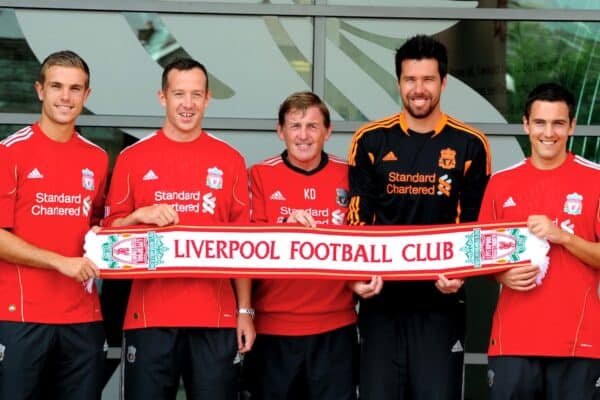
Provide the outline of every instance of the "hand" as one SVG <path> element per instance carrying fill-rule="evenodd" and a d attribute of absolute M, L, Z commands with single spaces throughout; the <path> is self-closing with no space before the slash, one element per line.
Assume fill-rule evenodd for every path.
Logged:
<path fill-rule="evenodd" d="M 56 269 L 61 273 L 80 282 L 84 282 L 92 278 L 96 278 L 100 276 L 100 272 L 98 268 L 91 260 L 86 257 L 64 257 L 59 260 L 56 265 Z"/>
<path fill-rule="evenodd" d="M 438 279 L 435 283 L 435 287 L 441 292 L 445 294 L 450 294 L 455 293 L 462 287 L 464 283 L 464 279 L 448 279 L 442 274 L 438 275 Z"/>
<path fill-rule="evenodd" d="M 252 318 L 250 315 L 246 314 L 238 314 L 236 334 L 237 332 L 238 351 L 241 353 L 245 353 L 251 350 L 256 337 L 256 334 Z"/>
<path fill-rule="evenodd" d="M 550 220 L 547 216 L 543 215 L 532 215 L 528 217 L 527 226 L 529 231 L 539 238 L 547 240 L 551 243 L 561 244 L 564 242 L 566 233 Z"/>
<path fill-rule="evenodd" d="M 144 224 L 152 224 L 161 227 L 169 225 L 178 224 L 179 220 L 177 212 L 169 205 L 165 204 L 157 204 L 138 208 L 134 213 L 135 220 L 139 223 Z"/>
<path fill-rule="evenodd" d="M 315 220 L 310 214 L 303 210 L 298 209 L 293 211 L 287 219 L 286 223 L 299 223 L 305 227 L 316 228 L 317 225 Z"/>
<path fill-rule="evenodd" d="M 495 275 L 497 281 L 508 288 L 518 291 L 527 291 L 536 287 L 536 278 L 541 269 L 537 266 L 531 265 L 520 267 L 514 267 Z"/>
<path fill-rule="evenodd" d="M 359 281 L 349 281 L 348 285 L 350 289 L 364 299 L 370 298 L 380 293 L 382 289 L 383 285 L 383 279 L 379 276 L 373 276 L 369 282 Z"/>

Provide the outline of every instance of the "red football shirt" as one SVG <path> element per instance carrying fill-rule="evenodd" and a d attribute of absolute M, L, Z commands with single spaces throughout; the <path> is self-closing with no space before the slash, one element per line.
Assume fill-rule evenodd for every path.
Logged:
<path fill-rule="evenodd" d="M 247 173 L 243 157 L 240 153 L 224 142 L 204 132 L 193 142 L 176 142 L 169 139 L 160 130 L 122 151 L 117 160 L 107 200 L 105 226 L 109 226 L 114 219 L 125 217 L 138 208 L 154 204 L 170 204 L 178 213 L 181 225 L 212 225 L 226 223 L 248 224 L 249 218 Z M 237 322 L 235 297 L 230 279 L 173 278 L 137 279 L 133 283 L 124 323 L 124 329 L 152 327 L 235 327 Z"/>
<path fill-rule="evenodd" d="M 68 256 L 82 257 L 84 236 L 91 225 L 101 218 L 108 163 L 107 152 L 75 133 L 67 143 L 56 142 L 47 137 L 37 123 L 19 131 L 0 142 L 0 225 L 31 244 Z M 87 293 L 81 284 L 57 271 L 13 264 L 0 260 L 0 320 L 25 322 L 62 324 L 91 322 L 102 319 L 97 292 Z"/>
<path fill-rule="evenodd" d="M 570 356 L 600 358 L 600 271 L 586 265 L 561 246 L 552 244 L 549 251 L 550 263 L 547 273 L 540 286 L 526 292 L 515 291 L 507 287 L 502 288 L 494 316 L 488 355 L 556 356 L 561 357 Z M 600 234 L 599 208 L 600 194 L 600 166 L 570 153 L 567 159 L 560 167 L 550 170 L 538 170 L 528 160 L 493 175 L 488 185 L 481 208 L 479 220 L 483 222 L 526 220 L 529 215 L 537 214 L 546 215 L 563 229 L 571 232 L 589 241 L 596 242 Z"/>
<path fill-rule="evenodd" d="M 296 209 L 302 209 L 310 213 L 319 225 L 344 225 L 348 202 L 348 178 L 347 163 L 323 153 L 322 163 L 315 170 L 307 172 L 292 166 L 285 160 L 285 151 L 283 156 L 273 157 L 253 166 L 250 170 L 251 203 L 252 221 L 260 223 L 282 223 Z M 354 323 L 356 319 L 353 294 L 343 281 L 329 280 L 271 279 L 253 281 L 253 303 L 256 310 L 255 329 L 262 334 L 291 335 L 309 335 L 328 331 Z"/>

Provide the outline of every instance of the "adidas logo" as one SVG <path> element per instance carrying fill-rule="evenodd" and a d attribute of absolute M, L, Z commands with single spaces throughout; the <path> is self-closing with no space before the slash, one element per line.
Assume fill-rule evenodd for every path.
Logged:
<path fill-rule="evenodd" d="M 275 191 L 270 197 L 271 200 L 276 200 L 283 201 L 287 200 L 285 198 L 279 190 Z"/>
<path fill-rule="evenodd" d="M 455 344 L 453 346 L 451 350 L 452 353 L 463 352 L 464 350 L 464 349 L 460 341 L 461 340 L 457 340 Z"/>
<path fill-rule="evenodd" d="M 27 176 L 28 179 L 40 179 L 44 178 L 44 177 L 37 168 L 34 168 Z"/>
<path fill-rule="evenodd" d="M 149 170 L 143 177 L 144 182 L 145 181 L 152 180 L 157 180 L 158 178 L 158 177 L 154 172 L 153 170 Z"/>
<path fill-rule="evenodd" d="M 385 161 L 396 161 L 397 159 L 397 158 L 393 152 L 391 151 L 384 156 L 382 160 Z"/>
<path fill-rule="evenodd" d="M 503 208 L 514 207 L 517 205 L 511 195 L 504 203 L 503 206 Z"/>
<path fill-rule="evenodd" d="M 600 388 L 600 377 L 599 377 L 596 382 L 595 385 L 596 388 Z"/>

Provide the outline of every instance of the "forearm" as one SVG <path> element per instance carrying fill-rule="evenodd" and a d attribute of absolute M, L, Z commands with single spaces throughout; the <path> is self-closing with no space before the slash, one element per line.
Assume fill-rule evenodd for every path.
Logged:
<path fill-rule="evenodd" d="M 589 266 L 595 269 L 600 269 L 600 243 L 588 241 L 578 236 L 562 230 L 560 237 L 560 241 L 556 243 L 563 245 L 567 251 L 568 251 L 584 263 Z"/>
<path fill-rule="evenodd" d="M 57 253 L 37 247 L 29 243 L 5 229 L 0 229 L 0 258 L 4 260 L 12 263 L 25 265 L 33 267 L 48 269 L 58 269 L 58 266 L 64 261 L 65 257 Z"/>
<path fill-rule="evenodd" d="M 251 300 L 251 279 L 247 278 L 237 278 L 239 279 L 234 279 L 234 283 L 236 294 L 238 308 L 251 308 L 252 305 Z"/>

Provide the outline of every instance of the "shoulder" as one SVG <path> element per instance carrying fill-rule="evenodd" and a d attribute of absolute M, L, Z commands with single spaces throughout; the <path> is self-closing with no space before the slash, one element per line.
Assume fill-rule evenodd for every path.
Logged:
<path fill-rule="evenodd" d="M 220 153 L 215 154 L 223 157 L 227 157 L 238 158 L 244 160 L 242 154 L 233 146 L 224 140 L 217 137 L 207 132 L 202 133 L 207 136 L 205 142 L 209 144 L 211 148 Z"/>
<path fill-rule="evenodd" d="M 134 155 L 139 152 L 142 152 L 147 149 L 156 146 L 157 132 L 153 132 L 153 133 L 140 139 L 136 142 L 126 147 L 120 152 L 119 157 L 125 156 L 126 157 Z"/>
<path fill-rule="evenodd" d="M 14 149 L 23 147 L 31 143 L 31 140 L 34 134 L 34 132 L 31 126 L 27 126 L 12 134 L 0 141 L 0 146 L 4 149 Z"/>
<path fill-rule="evenodd" d="M 395 114 L 391 115 L 365 124 L 356 130 L 353 137 L 353 141 L 359 140 L 365 136 L 370 134 L 374 134 L 382 130 L 387 129 L 400 124 L 400 112 Z"/>
<path fill-rule="evenodd" d="M 594 162 L 582 157 L 576 154 L 573 158 L 573 163 L 574 165 L 587 171 L 586 172 L 591 174 L 596 175 L 600 174 L 600 164 Z"/>
<path fill-rule="evenodd" d="M 526 164 L 526 159 L 519 162 L 497 171 L 492 174 L 490 180 L 496 181 L 500 181 L 510 179 L 508 180 L 514 179 L 515 175 L 521 174 L 522 169 Z"/>
<path fill-rule="evenodd" d="M 451 116 L 447 115 L 446 126 L 451 129 L 472 138 L 485 144 L 486 147 L 488 147 L 488 141 L 487 137 L 484 132 L 462 121 Z"/>
<path fill-rule="evenodd" d="M 277 155 L 265 159 L 255 164 L 251 167 L 251 169 L 272 168 L 277 166 L 283 164 L 283 159 L 282 159 L 281 155 Z"/>
<path fill-rule="evenodd" d="M 338 171 L 342 174 L 346 174 L 348 170 L 348 165 L 347 161 L 343 159 L 329 153 L 327 153 L 328 159 L 328 165 L 327 165 L 330 169 Z"/>
<path fill-rule="evenodd" d="M 77 133 L 76 136 L 77 139 L 80 143 L 89 153 L 101 158 L 108 158 L 108 154 L 107 153 L 103 148 L 84 137 L 81 134 Z"/>

